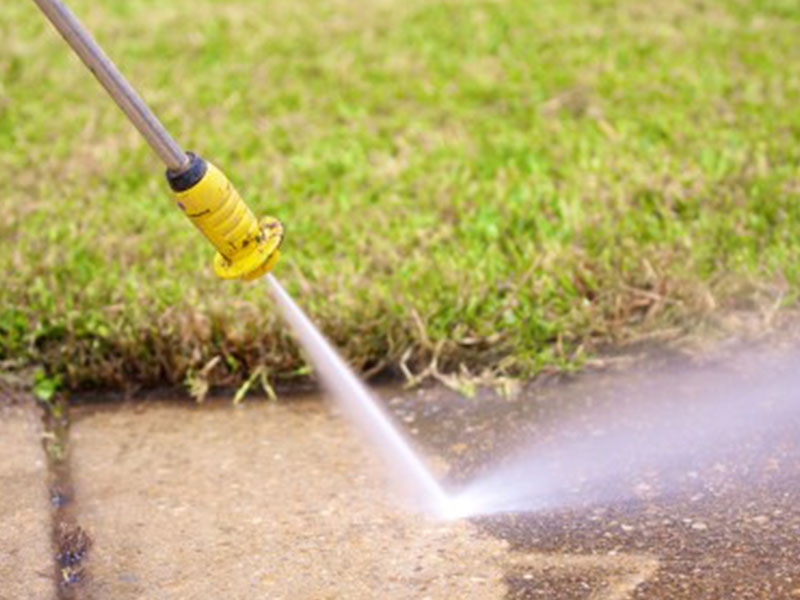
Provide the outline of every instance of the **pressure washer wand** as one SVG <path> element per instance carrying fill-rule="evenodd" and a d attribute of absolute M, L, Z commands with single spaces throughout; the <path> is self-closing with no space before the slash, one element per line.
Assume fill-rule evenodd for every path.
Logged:
<path fill-rule="evenodd" d="M 61 0 L 33 0 L 95 76 L 165 164 L 167 179 L 179 207 L 217 249 L 214 270 L 221 278 L 251 280 L 267 273 L 266 281 L 276 305 L 304 348 L 324 384 L 350 415 L 388 451 L 387 456 L 406 485 L 411 485 L 430 510 L 441 513 L 449 503 L 447 495 L 388 415 L 288 295 L 270 271 L 279 257 L 279 248 L 283 238 L 283 227 L 277 219 L 266 217 L 259 223 L 223 173 L 200 157 L 182 150 L 112 62 Z"/>
<path fill-rule="evenodd" d="M 117 68 L 64 3 L 59 0 L 33 0 L 98 80 L 167 167 L 166 176 L 178 206 L 218 251 L 213 264 L 216 274 L 223 279 L 252 280 L 270 271 L 279 257 L 279 248 L 283 239 L 283 227 L 277 219 L 268 216 L 259 222 L 224 174 L 213 165 L 195 154 L 184 152 Z"/>

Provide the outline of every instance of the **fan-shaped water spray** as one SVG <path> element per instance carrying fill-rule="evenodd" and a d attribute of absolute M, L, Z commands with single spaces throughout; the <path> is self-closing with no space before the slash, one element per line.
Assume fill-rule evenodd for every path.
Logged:
<path fill-rule="evenodd" d="M 780 357 L 740 357 L 729 365 L 700 369 L 674 368 L 653 374 L 633 385 L 624 377 L 614 387 L 597 394 L 592 406 L 561 422 L 551 423 L 547 437 L 531 440 L 470 482 L 451 501 L 453 516 L 470 516 L 570 508 L 581 505 L 623 501 L 639 496 L 667 494 L 682 485 L 681 481 L 701 467 L 731 456 L 750 459 L 786 427 L 800 419 L 800 369 L 797 355 Z"/>

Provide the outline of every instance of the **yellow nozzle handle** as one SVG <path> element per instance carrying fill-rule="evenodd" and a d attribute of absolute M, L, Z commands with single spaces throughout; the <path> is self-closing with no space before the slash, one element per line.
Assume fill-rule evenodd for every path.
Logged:
<path fill-rule="evenodd" d="M 277 261 L 284 232 L 282 224 L 276 218 L 266 217 L 259 222 L 225 175 L 212 164 L 190 153 L 191 163 L 188 169 L 179 174 L 166 173 L 177 204 L 218 251 L 213 263 L 215 272 L 220 278 L 252 280 L 270 271 Z"/>

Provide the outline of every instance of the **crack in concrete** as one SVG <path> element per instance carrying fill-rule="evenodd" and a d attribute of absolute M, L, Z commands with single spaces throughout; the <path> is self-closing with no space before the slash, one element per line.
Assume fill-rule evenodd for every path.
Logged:
<path fill-rule="evenodd" d="M 90 600 L 89 594 L 82 585 L 89 575 L 86 563 L 92 543 L 91 537 L 79 524 L 78 514 L 70 466 L 69 430 L 70 426 L 68 401 L 62 396 L 56 396 L 51 401 L 39 403 L 42 410 L 43 444 L 47 460 L 47 484 L 51 506 L 51 533 L 54 551 L 54 576 L 56 584 L 56 600 Z"/>

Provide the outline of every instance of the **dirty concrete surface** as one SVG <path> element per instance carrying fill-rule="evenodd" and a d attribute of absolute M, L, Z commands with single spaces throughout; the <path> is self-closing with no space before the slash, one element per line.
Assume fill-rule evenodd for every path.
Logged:
<path fill-rule="evenodd" d="M 47 493 L 46 461 L 41 442 L 40 418 L 32 406 L 8 406 L 0 400 L 0 599 L 7 600 L 51 598 L 53 594 L 54 563 L 52 558 L 50 510 Z"/>
<path fill-rule="evenodd" d="M 486 391 L 471 399 L 437 386 L 411 392 L 389 389 L 380 391 L 392 413 L 433 463 L 447 472 L 447 486 L 459 490 L 496 472 L 524 447 L 556 466 L 554 471 L 514 472 L 520 482 L 558 475 L 530 509 L 442 522 L 433 521 L 400 504 L 388 488 L 382 463 L 320 398 L 290 397 L 277 404 L 253 399 L 236 408 L 225 398 L 198 407 L 186 401 L 142 400 L 81 406 L 73 411 L 70 466 L 76 518 L 93 539 L 85 579 L 71 593 L 73 598 L 458 598 L 635 599 L 800 598 L 800 373 L 797 354 L 697 365 L 658 362 L 623 372 L 586 373 L 566 381 L 541 379 L 508 398 Z M 40 564 L 38 583 L 47 587 L 52 570 L 46 527 L 34 511 L 20 520 L 18 552 L 31 552 L 18 565 Z M 39 479 L 43 459 L 37 446 L 15 471 L 3 464 L 4 481 Z M 20 435 L 19 416 L 0 420 L 4 436 Z M 4 535 L 10 514 L 35 503 L 14 501 L 5 511 Z M 6 583 L 16 572 L 4 562 L 0 569 Z M 13 594 L 7 597 L 54 597 Z"/>

